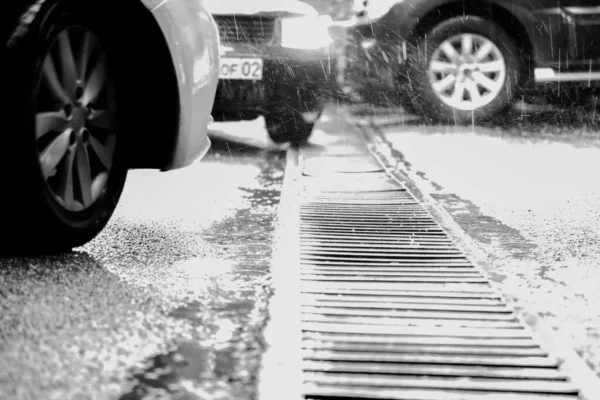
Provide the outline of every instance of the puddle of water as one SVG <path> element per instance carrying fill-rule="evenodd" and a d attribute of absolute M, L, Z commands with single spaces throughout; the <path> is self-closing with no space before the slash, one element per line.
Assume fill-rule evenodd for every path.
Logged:
<path fill-rule="evenodd" d="M 133 377 L 137 382 L 131 391 L 121 396 L 118 400 L 140 400 L 149 397 L 150 394 L 176 395 L 189 394 L 182 385 L 182 381 L 188 377 L 198 377 L 210 369 L 210 350 L 193 344 L 183 342 L 175 350 L 168 353 L 156 356 L 147 362 L 145 369 L 134 372 Z M 201 399 L 198 397 L 190 397 L 193 399 Z"/>
<path fill-rule="evenodd" d="M 185 319 L 198 324 L 201 324 L 203 319 L 201 310 L 205 307 L 201 302 L 195 301 L 182 306 L 178 307 L 170 312 L 169 315 L 174 318 Z"/>
<path fill-rule="evenodd" d="M 136 400 L 160 398 L 198 400 L 208 398 L 204 395 L 211 390 L 203 387 L 197 382 L 208 381 L 216 382 L 221 381 L 227 382 L 235 369 L 237 365 L 236 349 L 231 347 L 215 350 L 214 346 L 201 346 L 189 341 L 179 343 L 176 349 L 166 354 L 159 355 L 147 361 L 144 369 L 134 372 L 133 376 L 137 383 L 129 392 L 121 396 L 118 400 Z"/>
<path fill-rule="evenodd" d="M 241 190 L 247 193 L 245 197 L 246 199 L 250 200 L 252 207 L 270 206 L 274 206 L 279 204 L 280 198 L 280 191 L 275 189 L 249 189 L 241 188 Z"/>
<path fill-rule="evenodd" d="M 199 257 L 190 259 L 189 259 L 179 264 L 177 267 L 181 269 L 192 278 L 210 277 L 222 275 L 231 272 L 235 262 L 232 260 L 217 258 L 205 258 Z"/>
<path fill-rule="evenodd" d="M 495 247 L 497 253 L 506 253 L 506 256 L 516 260 L 526 260 L 537 247 L 537 245 L 523 237 L 519 231 L 511 227 L 504 224 L 499 220 L 484 214 L 481 211 L 476 205 L 469 201 L 463 199 L 454 194 L 432 194 L 430 195 L 443 206 L 452 216 L 452 217 L 458 224 L 468 235 L 482 244 Z M 487 273 L 490 279 L 500 283 L 507 279 L 505 275 L 492 271 L 488 270 Z"/>
<path fill-rule="evenodd" d="M 262 344 L 262 328 L 266 322 L 266 302 L 270 293 L 266 279 L 269 271 L 273 242 L 274 225 L 283 177 L 284 158 L 279 154 L 270 154 L 262 164 L 257 187 L 239 189 L 242 197 L 250 200 L 232 216 L 224 219 L 199 234 L 205 240 L 223 251 L 224 257 L 219 259 L 197 257 L 189 259 L 176 266 L 192 278 L 207 278 L 209 282 L 203 299 L 191 301 L 171 311 L 170 317 L 187 320 L 196 330 L 192 333 L 193 341 L 185 340 L 178 342 L 174 350 L 166 354 L 158 355 L 132 373 L 132 389 L 119 400 L 139 400 L 149 398 L 188 399 L 193 400 L 206 398 L 241 399 L 253 398 L 254 388 L 253 383 L 259 367 Z"/>

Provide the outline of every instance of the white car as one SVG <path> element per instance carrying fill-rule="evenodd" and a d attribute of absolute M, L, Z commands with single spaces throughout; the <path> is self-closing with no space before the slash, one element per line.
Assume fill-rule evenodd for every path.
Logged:
<path fill-rule="evenodd" d="M 0 253 L 31 253 L 64 251 L 88 242 L 103 229 L 115 209 L 125 182 L 128 169 L 145 168 L 168 170 L 185 167 L 202 157 L 210 146 L 207 130 L 218 81 L 219 53 L 219 34 L 214 20 L 199 0 L 15 0 L 3 4 L 0 16 L 0 33 L 3 43 L 0 47 L 1 88 L 5 103 L 0 110 L 2 143 L 0 161 L 0 206 L 3 214 Z"/>

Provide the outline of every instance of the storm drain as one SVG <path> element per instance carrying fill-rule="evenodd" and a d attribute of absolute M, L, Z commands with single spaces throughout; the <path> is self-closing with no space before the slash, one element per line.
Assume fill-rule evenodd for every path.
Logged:
<path fill-rule="evenodd" d="M 305 192 L 300 211 L 300 246 L 304 397 L 309 398 L 356 398 L 422 400 L 492 400 L 578 399 L 578 391 L 558 367 L 559 361 L 543 350 L 533 339 L 529 329 L 524 326 L 480 272 L 457 247 L 424 207 L 407 191 L 384 173 L 372 171 L 368 173 L 343 173 L 303 177 Z"/>

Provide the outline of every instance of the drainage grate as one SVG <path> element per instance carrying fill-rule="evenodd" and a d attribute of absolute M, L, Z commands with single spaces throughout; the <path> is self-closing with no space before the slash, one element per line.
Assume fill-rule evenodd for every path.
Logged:
<path fill-rule="evenodd" d="M 453 243 L 424 207 L 409 193 L 381 173 L 339 174 L 334 177 L 304 177 L 306 192 L 300 211 L 300 244 L 304 396 L 308 398 L 354 398 L 428 400 L 533 400 L 537 399 L 572 400 L 579 398 L 577 389 L 558 368 L 558 361 L 535 343 L 528 328 L 521 323 L 481 273 Z"/>

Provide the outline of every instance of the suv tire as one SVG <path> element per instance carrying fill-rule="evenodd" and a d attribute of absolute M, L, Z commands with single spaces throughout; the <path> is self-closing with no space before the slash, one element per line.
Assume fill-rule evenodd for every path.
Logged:
<path fill-rule="evenodd" d="M 415 108 L 418 114 L 434 122 L 462 124 L 473 123 L 492 118 L 509 107 L 516 95 L 520 77 L 521 65 L 518 48 L 508 34 L 494 22 L 474 15 L 451 18 L 433 27 L 418 43 L 417 49 L 409 53 L 409 70 L 413 90 L 418 95 L 412 96 Z"/>

